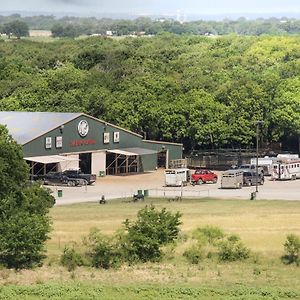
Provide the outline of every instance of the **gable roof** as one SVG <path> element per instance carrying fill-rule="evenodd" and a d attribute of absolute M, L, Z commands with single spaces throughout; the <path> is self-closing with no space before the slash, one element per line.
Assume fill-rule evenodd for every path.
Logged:
<path fill-rule="evenodd" d="M 4 111 L 0 111 L 0 124 L 7 126 L 9 133 L 19 144 L 23 145 L 40 136 L 74 119 L 79 116 L 84 115 L 81 113 L 67 113 L 45 112 L 26 112 Z"/>

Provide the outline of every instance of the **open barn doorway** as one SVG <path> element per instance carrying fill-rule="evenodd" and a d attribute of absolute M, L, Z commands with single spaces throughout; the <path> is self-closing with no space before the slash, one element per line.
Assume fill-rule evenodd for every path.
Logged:
<path fill-rule="evenodd" d="M 91 157 L 92 153 L 80 153 L 79 156 L 79 167 L 82 172 L 86 174 L 91 174 Z"/>
<path fill-rule="evenodd" d="M 167 168 L 167 150 L 164 150 L 157 153 L 157 164 L 158 168 Z"/>

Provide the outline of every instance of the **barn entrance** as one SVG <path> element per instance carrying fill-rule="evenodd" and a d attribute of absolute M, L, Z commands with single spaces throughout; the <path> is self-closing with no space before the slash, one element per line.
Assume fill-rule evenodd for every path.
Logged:
<path fill-rule="evenodd" d="M 82 172 L 86 174 L 91 174 L 91 157 L 92 153 L 80 153 L 79 156 L 79 167 Z"/>
<path fill-rule="evenodd" d="M 158 168 L 166 168 L 167 166 L 167 150 L 164 150 L 157 153 L 157 164 Z"/>
<path fill-rule="evenodd" d="M 136 153 L 131 153 L 126 151 L 116 150 L 112 150 L 115 152 L 108 152 L 106 156 L 106 174 L 109 175 L 127 174 L 130 173 L 137 173 L 139 169 L 139 163 L 138 156 L 134 154 Z"/>

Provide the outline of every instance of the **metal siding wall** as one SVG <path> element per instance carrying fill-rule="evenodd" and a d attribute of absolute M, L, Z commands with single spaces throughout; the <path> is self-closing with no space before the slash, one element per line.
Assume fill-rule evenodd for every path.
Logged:
<path fill-rule="evenodd" d="M 142 165 L 142 169 L 139 171 L 150 171 L 155 170 L 155 169 L 157 166 L 157 154 L 150 154 L 146 155 L 141 155 L 140 157 L 140 161 Z"/>
<path fill-rule="evenodd" d="M 169 155 L 168 159 L 169 161 L 182 158 L 182 145 L 171 144 L 158 142 L 159 143 L 143 141 L 143 143 L 142 147 L 145 148 L 158 151 L 158 152 L 164 150 L 169 150 Z"/>
<path fill-rule="evenodd" d="M 105 172 L 106 170 L 106 152 L 102 151 L 104 152 L 98 152 L 92 153 L 92 174 L 96 174 L 98 176 L 100 172 L 101 171 Z"/>
<path fill-rule="evenodd" d="M 105 130 L 105 125 L 102 123 L 93 119 L 83 116 L 82 116 L 64 125 L 62 134 L 58 128 L 38 138 L 23 146 L 24 156 L 38 156 L 55 155 L 63 153 L 69 153 L 78 152 L 76 153 L 106 149 L 114 149 L 134 147 L 142 147 L 142 138 L 124 130 L 107 125 Z M 89 131 L 87 136 L 83 138 L 78 134 L 77 128 L 80 120 L 87 120 L 89 127 Z M 80 140 L 85 141 L 90 140 L 94 140 L 96 144 L 90 145 L 85 145 L 73 147 L 71 146 L 71 142 L 75 140 Z M 55 144 L 55 137 L 62 136 L 63 140 L 63 147 L 60 149 L 56 149 Z M 52 149 L 45 149 L 45 137 L 52 137 Z M 103 132 L 110 132 L 110 144 L 104 144 L 103 142 Z M 113 132 L 120 132 L 120 143 L 114 143 L 113 141 Z"/>

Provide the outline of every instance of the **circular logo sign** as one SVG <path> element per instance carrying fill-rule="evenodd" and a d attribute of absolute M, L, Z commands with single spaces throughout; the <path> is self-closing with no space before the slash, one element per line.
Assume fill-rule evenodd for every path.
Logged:
<path fill-rule="evenodd" d="M 78 132 L 81 137 L 85 137 L 88 134 L 89 128 L 88 122 L 85 120 L 81 120 L 78 125 Z"/>

